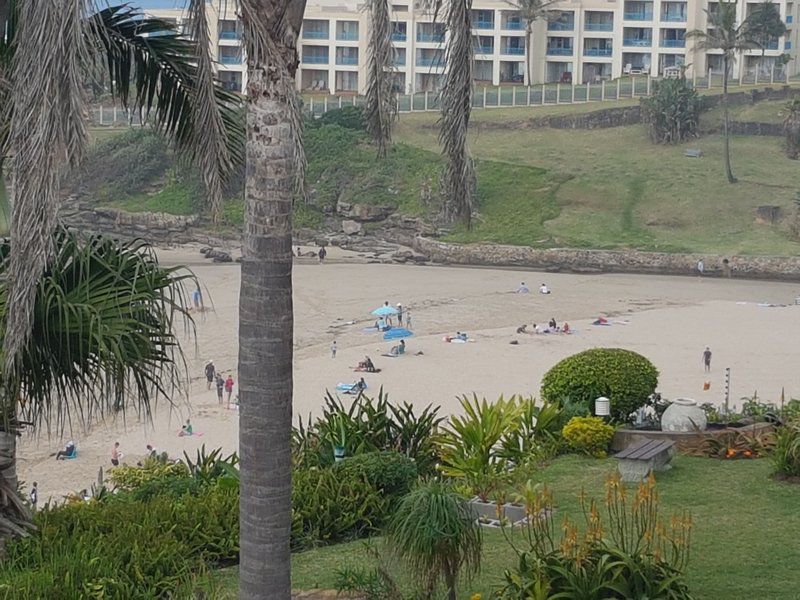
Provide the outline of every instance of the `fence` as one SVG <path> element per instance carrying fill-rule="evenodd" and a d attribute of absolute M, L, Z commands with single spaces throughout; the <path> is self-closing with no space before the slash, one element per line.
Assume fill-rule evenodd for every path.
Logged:
<path fill-rule="evenodd" d="M 650 95 L 655 78 L 647 75 L 635 75 L 610 81 L 604 81 L 594 84 L 540 84 L 529 86 L 516 85 L 500 86 L 476 86 L 471 104 L 474 109 L 491 109 L 495 108 L 588 103 L 638 98 Z M 330 110 L 350 106 L 362 106 L 365 98 L 355 95 L 329 95 L 304 96 L 304 108 L 308 113 L 318 116 Z M 91 109 L 90 116 L 93 124 L 107 126 L 140 125 L 139 115 L 112 107 L 95 106 Z M 399 113 L 439 111 L 439 99 L 437 91 L 397 96 Z M 798 77 L 790 78 L 787 72 L 776 70 L 770 73 L 749 72 L 738 79 L 729 81 L 729 88 L 735 89 L 740 86 L 767 84 L 787 84 L 793 81 L 800 81 Z M 722 74 L 709 73 L 707 77 L 695 77 L 690 81 L 697 90 L 722 89 Z"/>

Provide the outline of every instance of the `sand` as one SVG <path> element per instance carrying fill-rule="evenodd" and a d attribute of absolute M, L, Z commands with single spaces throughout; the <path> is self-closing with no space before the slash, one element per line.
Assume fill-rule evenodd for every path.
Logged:
<path fill-rule="evenodd" d="M 730 366 L 732 404 L 757 390 L 762 399 L 776 401 L 785 386 L 787 398 L 800 395 L 800 306 L 791 305 L 800 291 L 797 284 L 677 277 L 547 274 L 511 270 L 367 264 L 337 260 L 341 255 L 335 251 L 324 266 L 309 258 L 295 262 L 295 414 L 306 416 L 318 410 L 326 390 L 359 377 L 352 368 L 368 353 L 382 373 L 363 374 L 372 392 L 383 386 L 393 399 L 418 405 L 439 404 L 445 413 L 458 409 L 457 395 L 474 393 L 491 399 L 503 394 L 537 395 L 542 375 L 560 359 L 591 347 L 623 347 L 642 353 L 654 362 L 661 374 L 659 389 L 667 398 L 686 397 L 722 405 L 724 398 L 724 371 Z M 188 398 L 159 403 L 152 425 L 138 423 L 134 413 L 94 425 L 88 432 L 76 427 L 62 437 L 23 438 L 20 448 L 20 477 L 27 482 L 38 481 L 42 502 L 91 485 L 101 468 L 109 469 L 112 443 L 118 440 L 129 464 L 143 458 L 148 442 L 175 457 L 193 456 L 200 447 L 237 450 L 238 412 L 218 405 L 215 390 L 207 390 L 202 371 L 206 360 L 213 359 L 217 369 L 236 377 L 238 312 L 239 266 L 210 264 L 191 249 L 161 251 L 162 262 L 189 264 L 200 279 L 214 308 L 196 317 L 196 339 L 184 340 L 191 379 Z M 379 334 L 361 332 L 374 321 L 369 312 L 387 300 L 411 308 L 415 336 L 407 341 L 407 355 L 396 359 L 381 357 L 396 342 L 385 342 Z M 519 335 L 514 332 L 520 324 L 545 323 L 551 318 L 571 324 L 574 335 Z M 69 438 L 78 444 L 78 459 L 57 463 L 51 456 Z M 463 344 L 444 343 L 442 337 L 457 331 L 467 331 L 471 342 Z M 178 438 L 177 431 L 188 416 L 199 435 Z M 705 374 L 700 358 L 706 345 L 713 351 L 712 372 Z M 599 315 L 608 316 L 612 326 L 599 328 L 590 324 Z M 543 281 L 553 290 L 548 297 L 535 292 Z M 534 293 L 512 293 L 523 280 Z M 335 360 L 330 355 L 330 344 L 335 339 L 339 348 Z M 709 391 L 702 391 L 704 381 L 712 383 Z M 765 308 L 758 303 L 785 305 Z"/>

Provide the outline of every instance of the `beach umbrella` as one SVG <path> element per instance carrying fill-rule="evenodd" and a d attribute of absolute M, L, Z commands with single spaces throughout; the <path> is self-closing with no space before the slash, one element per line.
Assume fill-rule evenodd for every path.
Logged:
<path fill-rule="evenodd" d="M 383 317 L 397 315 L 398 311 L 393 307 L 384 305 L 372 311 L 372 315 Z"/>
<path fill-rule="evenodd" d="M 411 337 L 415 334 L 409 330 L 404 328 L 392 328 L 384 333 L 383 340 L 393 340 Z"/>

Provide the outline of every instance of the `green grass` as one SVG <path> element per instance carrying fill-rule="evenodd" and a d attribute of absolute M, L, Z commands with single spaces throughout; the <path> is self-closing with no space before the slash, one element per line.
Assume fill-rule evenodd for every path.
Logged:
<path fill-rule="evenodd" d="M 673 460 L 674 470 L 659 475 L 657 487 L 662 499 L 662 516 L 666 516 L 688 509 L 694 521 L 690 564 L 687 574 L 688 583 L 697 600 L 748 600 L 755 598 L 774 600 L 793 600 L 797 598 L 797 566 L 800 562 L 800 545 L 796 542 L 800 534 L 800 486 L 776 482 L 769 478 L 770 465 L 767 460 L 729 461 L 679 456 Z M 556 460 L 537 475 L 536 480 L 548 483 L 555 493 L 559 521 L 565 515 L 578 522 L 581 518 L 578 496 L 582 490 L 602 503 L 605 476 L 616 467 L 614 459 L 596 460 L 567 455 Z M 362 541 L 315 549 L 293 556 L 293 586 L 298 589 L 333 588 L 336 569 L 346 566 L 362 566 L 368 562 Z M 481 576 L 471 584 L 462 585 L 459 598 L 468 598 L 470 593 L 481 592 L 486 599 L 489 593 L 500 585 L 503 570 L 515 565 L 515 556 L 500 532 L 488 530 L 485 536 Z M 219 572 L 215 578 L 220 598 L 236 598 L 236 568 Z"/>
<path fill-rule="evenodd" d="M 139 194 L 108 201 L 106 205 L 132 212 L 160 212 L 172 215 L 186 215 L 193 214 L 197 209 L 197 199 L 190 188 L 176 181 L 171 181 L 153 194 Z"/>

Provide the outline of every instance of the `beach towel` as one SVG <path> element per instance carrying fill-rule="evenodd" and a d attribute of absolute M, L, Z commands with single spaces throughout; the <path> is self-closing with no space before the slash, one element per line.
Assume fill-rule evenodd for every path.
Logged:
<path fill-rule="evenodd" d="M 336 386 L 336 390 L 342 392 L 346 393 L 356 391 L 358 390 L 358 382 L 352 383 L 338 383 Z M 367 387 L 366 383 L 363 389 L 367 389 L 368 385 Z"/>

